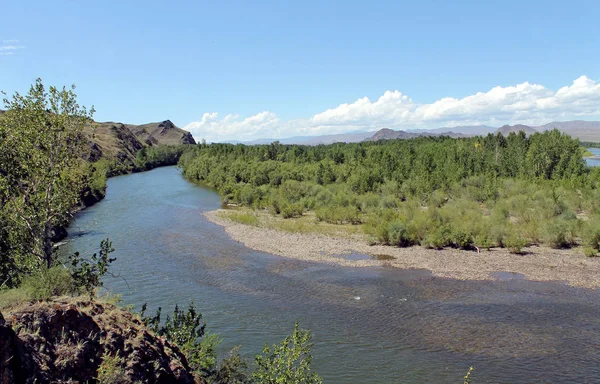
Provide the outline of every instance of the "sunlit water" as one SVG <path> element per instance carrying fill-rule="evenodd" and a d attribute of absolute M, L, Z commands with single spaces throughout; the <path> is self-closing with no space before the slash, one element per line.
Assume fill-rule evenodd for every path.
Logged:
<path fill-rule="evenodd" d="M 600 148 L 588 148 L 588 150 L 596 157 L 594 158 L 586 158 L 586 162 L 588 166 L 600 166 Z"/>
<path fill-rule="evenodd" d="M 207 221 L 201 212 L 220 208 L 219 196 L 215 192 L 184 180 L 176 168 L 169 167 L 138 174 L 110 178 L 105 200 L 79 214 L 70 228 L 70 237 L 62 252 L 94 252 L 103 238 L 111 238 L 117 259 L 113 268 L 120 278 L 106 280 L 107 287 L 138 308 L 146 301 L 152 310 L 159 306 L 171 311 L 176 303 L 185 305 L 193 299 L 203 314 L 209 330 L 222 336 L 221 354 L 239 344 L 243 355 L 251 359 L 266 342 L 274 344 L 290 333 L 296 320 L 314 333 L 314 367 L 328 383 L 460 383 L 469 366 L 474 365 L 473 383 L 600 383 L 600 293 L 595 291 L 570 288 L 560 283 L 534 283 L 512 274 L 498 274 L 496 282 L 468 282 L 434 278 L 426 271 L 408 271 L 390 268 L 347 268 L 290 260 L 251 250 L 230 239 L 221 228 Z"/>

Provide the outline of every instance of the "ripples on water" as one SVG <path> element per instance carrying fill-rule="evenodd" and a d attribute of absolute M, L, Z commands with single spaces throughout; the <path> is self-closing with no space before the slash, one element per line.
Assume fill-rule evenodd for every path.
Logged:
<path fill-rule="evenodd" d="M 242 353 L 249 358 L 259 352 L 265 342 L 276 343 L 290 333 L 296 320 L 314 333 L 314 367 L 328 383 L 459 383 L 470 365 L 474 365 L 473 383 L 600 383 L 600 305 L 598 292 L 571 288 L 560 284 L 532 282 L 500 276 L 497 282 L 470 282 L 433 278 L 427 271 L 386 268 L 343 268 L 286 259 L 249 249 L 229 238 L 221 228 L 206 221 L 201 212 L 219 208 L 219 197 L 212 191 L 185 181 L 174 167 L 109 179 L 107 199 L 78 215 L 70 230 L 72 236 L 61 252 L 82 251 L 92 253 L 103 238 L 110 237 L 118 259 L 113 269 L 124 278 L 106 280 L 107 287 L 138 308 L 146 301 L 151 309 L 161 306 L 170 311 L 176 303 L 186 304 L 193 299 L 201 310 L 210 330 L 223 336 L 222 353 L 236 345 L 242 345 Z"/>

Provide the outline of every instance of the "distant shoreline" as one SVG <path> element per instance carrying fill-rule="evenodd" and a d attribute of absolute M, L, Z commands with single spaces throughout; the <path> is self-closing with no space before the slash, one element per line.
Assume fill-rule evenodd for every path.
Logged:
<path fill-rule="evenodd" d="M 496 272 L 508 272 L 521 274 L 531 281 L 563 281 L 567 284 L 575 287 L 594 288 L 600 287 L 600 258 L 590 258 L 583 255 L 581 251 L 568 249 L 560 250 L 537 246 L 525 248 L 522 255 L 511 254 L 505 249 L 495 248 L 490 251 L 475 252 L 449 248 L 438 250 L 427 249 L 419 246 L 405 248 L 377 245 L 371 246 L 361 239 L 305 233 L 293 233 L 237 223 L 219 214 L 227 210 L 221 209 L 204 213 L 205 217 L 213 223 L 222 226 L 231 238 L 242 243 L 249 248 L 277 255 L 282 257 L 349 267 L 391 266 L 404 269 L 428 269 L 434 276 L 465 280 L 495 280 Z M 380 256 L 380 260 L 374 259 L 356 260 L 343 256 L 351 253 Z"/>

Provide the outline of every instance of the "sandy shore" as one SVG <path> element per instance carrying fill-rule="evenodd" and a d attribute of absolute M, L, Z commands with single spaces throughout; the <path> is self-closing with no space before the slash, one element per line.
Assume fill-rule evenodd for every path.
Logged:
<path fill-rule="evenodd" d="M 380 245 L 370 246 L 364 240 L 308 234 L 291 233 L 236 223 L 219 215 L 219 210 L 204 213 L 208 220 L 223 227 L 230 237 L 253 249 L 270 253 L 283 257 L 353 267 L 365 267 L 386 265 L 405 269 L 416 268 L 430 270 L 435 276 L 467 280 L 493 280 L 495 272 L 512 272 L 522 274 L 529 280 L 544 281 L 562 281 L 573 286 L 589 288 L 600 288 L 600 258 L 589 258 L 584 256 L 580 250 L 559 250 L 543 247 L 531 247 L 524 249 L 524 255 L 514 255 L 503 249 L 494 249 L 480 253 L 454 249 L 434 250 L 418 247 L 400 248 Z M 373 259 L 363 260 L 350 260 L 339 256 L 350 253 L 357 253 L 371 255 L 388 255 L 394 259 L 381 261 Z"/>

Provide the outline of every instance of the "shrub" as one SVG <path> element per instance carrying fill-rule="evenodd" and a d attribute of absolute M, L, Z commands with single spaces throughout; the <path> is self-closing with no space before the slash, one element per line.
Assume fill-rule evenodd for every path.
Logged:
<path fill-rule="evenodd" d="M 510 253 L 517 254 L 521 254 L 523 248 L 527 245 L 527 240 L 522 237 L 514 233 L 512 233 L 505 238 L 504 238 L 502 242 L 504 247 L 508 248 Z"/>
<path fill-rule="evenodd" d="M 585 225 L 583 232 L 583 243 L 588 247 L 594 249 L 599 252 L 600 248 L 600 223 L 597 218 L 593 220 L 589 220 Z"/>
<path fill-rule="evenodd" d="M 48 269 L 43 269 L 29 276 L 24 279 L 21 288 L 28 292 L 30 300 L 47 300 L 54 296 L 60 296 L 74 293 L 76 290 L 76 284 L 69 270 L 61 266 L 56 266 Z"/>
<path fill-rule="evenodd" d="M 575 241 L 575 237 L 573 231 L 571 227 L 571 223 L 564 221 L 566 220 L 558 219 L 547 222 L 545 226 L 545 233 L 544 238 L 545 242 L 553 248 L 565 248 L 574 245 Z"/>
<path fill-rule="evenodd" d="M 401 247 L 406 247 L 411 245 L 411 240 L 408 233 L 406 224 L 401 221 L 393 221 L 388 226 L 388 241 L 390 245 L 395 245 Z"/>
<path fill-rule="evenodd" d="M 451 237 L 451 230 L 445 225 L 433 229 L 430 233 L 426 235 L 421 244 L 422 245 L 429 248 L 440 249 L 448 246 L 452 244 Z"/>
<path fill-rule="evenodd" d="M 473 240 L 472 236 L 468 231 L 464 229 L 459 227 L 455 227 L 452 231 L 451 236 L 450 234 L 451 241 L 456 247 L 463 248 L 468 248 L 472 246 Z"/>
<path fill-rule="evenodd" d="M 143 321 L 152 331 L 177 345 L 185 355 L 192 369 L 206 377 L 215 373 L 216 363 L 216 348 L 221 341 L 217 334 L 209 334 L 205 332 L 206 324 L 202 324 L 202 314 L 197 311 L 192 301 L 186 311 L 182 310 L 176 305 L 172 315 L 167 315 L 165 322 L 161 326 L 161 308 L 159 307 L 154 317 L 145 317 L 146 304 L 144 304 L 140 315 Z"/>
<path fill-rule="evenodd" d="M 585 246 L 584 251 L 585 256 L 590 257 L 597 257 L 598 255 L 598 250 L 594 248 L 590 247 L 586 247 Z"/>
<path fill-rule="evenodd" d="M 88 293 L 92 299 L 95 289 L 103 285 L 102 277 L 107 274 L 109 265 L 117 259 L 108 257 L 114 250 L 108 238 L 101 242 L 101 248 L 98 254 L 94 253 L 89 260 L 82 259 L 77 251 L 73 256 L 70 256 L 71 274 L 75 285 L 80 293 Z"/>
<path fill-rule="evenodd" d="M 300 329 L 298 323 L 296 323 L 292 334 L 284 339 L 280 345 L 274 345 L 271 347 L 265 345 L 261 354 L 255 356 L 255 362 L 257 367 L 252 374 L 252 378 L 255 382 L 265 384 L 278 384 L 282 383 L 297 384 L 322 384 L 322 379 L 316 372 L 312 372 L 311 367 L 312 356 L 310 352 L 312 345 L 310 331 Z"/>
<path fill-rule="evenodd" d="M 302 204 L 298 203 L 294 203 L 296 204 L 285 204 L 282 206 L 281 213 L 282 217 L 286 219 L 291 218 L 299 217 L 302 216 L 304 208 L 303 208 Z"/>

